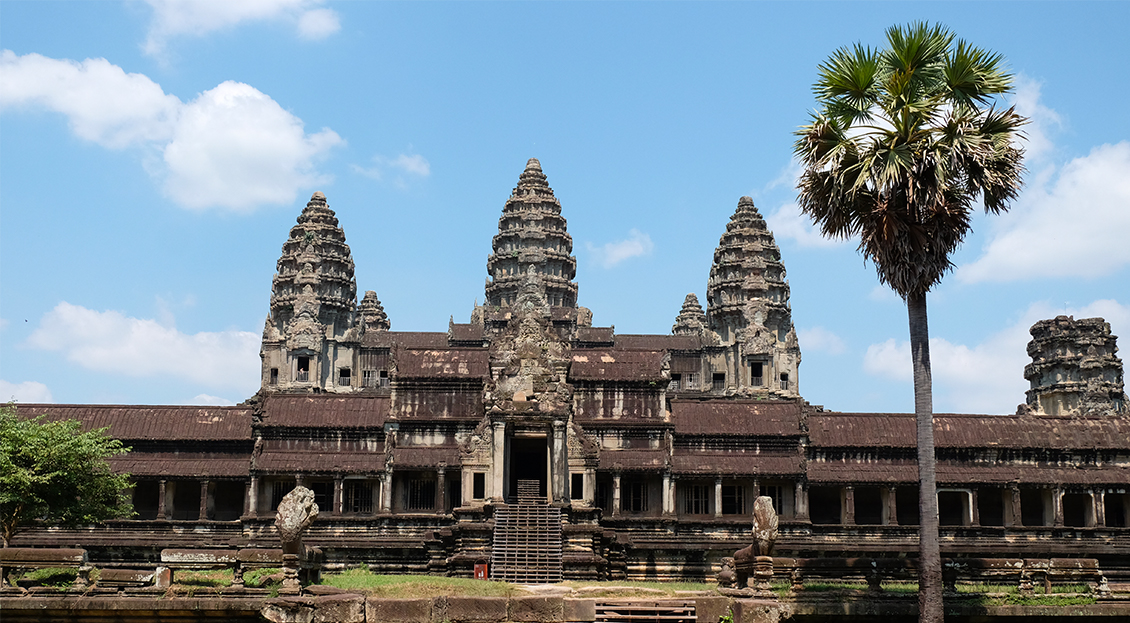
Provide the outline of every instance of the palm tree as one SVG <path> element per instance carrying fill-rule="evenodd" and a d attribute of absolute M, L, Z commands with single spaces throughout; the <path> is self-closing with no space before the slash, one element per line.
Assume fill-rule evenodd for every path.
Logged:
<path fill-rule="evenodd" d="M 819 105 L 809 124 L 798 129 L 794 152 L 805 168 L 798 182 L 800 209 L 812 218 L 825 236 L 843 238 L 860 237 L 859 251 L 875 265 L 879 279 L 907 302 L 913 367 L 920 489 L 919 590 L 920 622 L 941 622 L 943 618 L 941 564 L 939 549 L 931 375 L 929 356 L 926 294 L 953 266 L 949 257 L 970 230 L 970 216 L 979 197 L 988 213 L 1005 212 L 1021 187 L 1023 151 L 1015 145 L 1027 120 L 1011 108 L 997 109 L 997 97 L 1010 91 L 1013 77 L 1004 70 L 1002 56 L 968 45 L 942 26 L 919 23 L 887 29 L 887 49 L 877 50 L 858 44 L 836 50 L 820 68 L 814 89 Z"/>

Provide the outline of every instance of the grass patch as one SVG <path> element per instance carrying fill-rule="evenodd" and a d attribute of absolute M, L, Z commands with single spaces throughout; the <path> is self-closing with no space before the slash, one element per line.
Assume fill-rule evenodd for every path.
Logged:
<path fill-rule="evenodd" d="M 281 585 L 281 580 L 271 581 L 270 577 L 281 573 L 280 568 L 257 568 L 244 572 L 244 582 L 246 587 L 253 588 L 276 588 Z"/>
<path fill-rule="evenodd" d="M 439 576 L 389 575 L 377 575 L 363 567 L 347 570 L 341 573 L 323 574 L 322 584 L 353 591 L 360 591 L 377 597 L 408 598 L 418 598 L 440 596 L 471 596 L 504 597 L 526 593 L 522 589 L 509 583 Z"/>
<path fill-rule="evenodd" d="M 231 587 L 233 579 L 233 572 L 230 568 L 221 570 L 179 570 L 175 572 L 175 583 L 179 585 L 202 587 Z"/>
<path fill-rule="evenodd" d="M 1022 606 L 1061 606 L 1088 605 L 1096 603 L 1096 598 L 1092 595 L 1074 595 L 1062 594 L 1032 595 L 1028 596 L 1017 593 L 1012 594 L 971 596 L 976 604 L 986 606 L 1017 605 Z"/>
<path fill-rule="evenodd" d="M 78 568 L 39 568 L 20 573 L 16 572 L 9 574 L 9 581 L 14 587 L 20 580 L 31 582 L 35 585 L 65 589 L 70 588 L 78 576 Z"/>

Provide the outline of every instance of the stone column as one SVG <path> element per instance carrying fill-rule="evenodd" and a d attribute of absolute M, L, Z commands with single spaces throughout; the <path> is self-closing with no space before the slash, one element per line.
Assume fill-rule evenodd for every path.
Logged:
<path fill-rule="evenodd" d="M 505 459 L 506 461 L 505 442 L 505 438 L 506 426 L 505 422 L 494 422 L 493 427 L 492 462 L 493 468 L 490 496 L 494 500 L 501 503 L 504 499 Z"/>
<path fill-rule="evenodd" d="M 333 508 L 333 514 L 341 516 L 343 513 L 343 506 L 344 502 L 343 497 L 343 477 L 339 475 L 334 477 Z"/>
<path fill-rule="evenodd" d="M 621 513 L 621 476 L 618 472 L 613 475 L 613 490 L 612 513 L 613 516 L 619 516 Z"/>
<path fill-rule="evenodd" d="M 971 526 L 980 526 L 979 505 L 978 489 L 974 488 L 970 490 L 971 520 Z"/>
<path fill-rule="evenodd" d="M 672 514 L 671 485 L 671 473 L 666 471 L 662 475 L 662 515 L 668 515 Z"/>
<path fill-rule="evenodd" d="M 198 518 L 199 521 L 204 521 L 209 519 L 208 514 L 209 487 L 210 482 L 207 480 L 200 480 L 200 504 Z"/>
<path fill-rule="evenodd" d="M 1104 490 L 1100 488 L 1091 490 L 1092 501 L 1094 508 L 1093 514 L 1095 527 L 1106 527 L 1105 514 L 1105 507 Z"/>
<path fill-rule="evenodd" d="M 446 465 L 441 463 L 437 470 L 436 488 L 435 497 L 435 505 L 437 514 L 445 514 L 446 510 L 446 500 L 445 496 L 446 478 Z"/>
<path fill-rule="evenodd" d="M 717 519 L 722 517 L 722 478 L 716 476 L 714 490 L 714 515 Z"/>
<path fill-rule="evenodd" d="M 584 496 L 583 500 L 585 504 L 591 507 L 595 504 L 596 477 L 595 468 L 590 467 L 586 467 L 584 473 Z"/>
<path fill-rule="evenodd" d="M 1052 498 L 1053 522 L 1053 527 L 1062 527 L 1064 524 L 1063 518 L 1062 499 L 1063 492 L 1061 487 L 1058 486 L 1051 490 Z"/>
<path fill-rule="evenodd" d="M 843 491 L 843 505 L 844 503 L 842 522 L 847 525 L 855 525 L 854 486 L 846 486 Z"/>
<path fill-rule="evenodd" d="M 258 512 L 259 482 L 259 478 L 253 475 L 250 479 L 248 497 L 248 515 L 253 518 L 257 517 Z"/>
<path fill-rule="evenodd" d="M 888 516 L 887 525 L 895 526 L 899 525 L 897 517 L 897 488 L 892 486 L 887 488 Z"/>
<path fill-rule="evenodd" d="M 807 520 L 809 516 L 807 489 L 803 481 L 797 480 L 794 487 L 795 507 L 795 511 L 796 519 L 801 520 Z"/>
<path fill-rule="evenodd" d="M 158 504 L 157 519 L 162 520 L 167 520 L 168 518 L 166 499 L 166 480 L 162 478 L 159 482 Z"/>
<path fill-rule="evenodd" d="M 569 502 L 570 498 L 568 490 L 569 482 L 568 461 L 566 437 L 566 426 L 563 420 L 555 420 L 552 425 L 552 455 L 550 475 L 551 481 L 550 494 L 553 502 L 564 504 Z"/>
<path fill-rule="evenodd" d="M 392 482 L 392 471 L 385 471 L 380 481 L 380 512 L 391 512 Z"/>

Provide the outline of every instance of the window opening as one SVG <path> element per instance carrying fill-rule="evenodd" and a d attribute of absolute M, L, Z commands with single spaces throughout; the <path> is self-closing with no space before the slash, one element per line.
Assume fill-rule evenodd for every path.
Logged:
<path fill-rule="evenodd" d="M 480 472 L 472 473 L 473 499 L 485 499 L 485 473 Z"/>
<path fill-rule="evenodd" d="M 759 387 L 763 385 L 764 364 L 760 362 L 754 362 L 750 364 L 751 387 Z"/>
<path fill-rule="evenodd" d="M 782 373 L 780 376 L 780 389 L 785 390 L 789 390 L 789 375 L 786 373 Z"/>
<path fill-rule="evenodd" d="M 646 512 L 648 509 L 647 483 L 644 481 L 635 480 L 627 482 L 627 497 L 625 507 L 626 511 L 636 513 Z"/>
<path fill-rule="evenodd" d="M 383 388 L 389 387 L 390 381 L 389 374 L 387 370 L 379 370 L 379 386 Z"/>
<path fill-rule="evenodd" d="M 722 485 L 722 514 L 739 515 L 745 513 L 744 494 L 745 490 L 743 486 L 739 485 Z"/>
<path fill-rule="evenodd" d="M 310 357 L 299 357 L 297 363 L 297 381 L 302 382 L 309 382 L 310 361 Z"/>
<path fill-rule="evenodd" d="M 685 373 L 684 376 L 685 385 L 686 389 L 696 389 L 698 385 L 697 374 L 695 373 Z"/>
<path fill-rule="evenodd" d="M 770 497 L 772 500 L 774 510 L 779 516 L 782 512 L 782 502 L 783 488 L 779 485 L 762 485 L 760 489 L 759 495 Z"/>
<path fill-rule="evenodd" d="M 407 506 L 408 510 L 431 510 L 435 508 L 435 503 L 436 481 L 431 479 L 414 478 L 409 480 Z"/>
<path fill-rule="evenodd" d="M 363 386 L 369 388 L 375 387 L 377 384 L 376 370 L 363 370 L 363 377 L 362 375 Z"/>
<path fill-rule="evenodd" d="M 686 514 L 707 514 L 709 511 L 709 494 L 707 485 L 689 485 L 686 492 L 684 508 Z"/>
<path fill-rule="evenodd" d="M 345 481 L 343 491 L 343 511 L 350 513 L 370 514 L 373 510 L 373 494 L 371 484 L 367 481 Z"/>
<path fill-rule="evenodd" d="M 317 504 L 321 512 L 326 513 L 330 512 L 332 508 L 333 492 L 333 486 L 332 482 L 313 482 L 310 487 L 314 495 L 314 503 Z"/>
<path fill-rule="evenodd" d="M 671 380 L 668 389 L 670 391 L 679 391 L 681 383 L 682 375 L 678 373 L 672 373 L 671 376 Z"/>
<path fill-rule="evenodd" d="M 277 385 L 279 380 L 279 373 L 278 368 L 271 368 L 270 371 L 270 382 L 269 380 L 270 385 Z"/>
<path fill-rule="evenodd" d="M 584 475 L 580 473 L 575 473 L 571 475 L 570 499 L 577 500 L 583 499 L 584 495 Z"/>
<path fill-rule="evenodd" d="M 340 368 L 338 376 L 338 386 L 351 386 L 351 368 Z"/>
<path fill-rule="evenodd" d="M 272 487 L 271 510 L 275 512 L 285 495 L 295 488 L 295 483 L 292 481 L 278 480 L 273 482 Z"/>
<path fill-rule="evenodd" d="M 712 377 L 712 389 L 715 391 L 721 391 L 725 389 L 726 381 L 726 373 L 714 373 Z"/>

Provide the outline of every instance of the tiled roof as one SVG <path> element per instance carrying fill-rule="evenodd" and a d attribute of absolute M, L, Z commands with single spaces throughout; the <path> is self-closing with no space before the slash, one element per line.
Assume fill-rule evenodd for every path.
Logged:
<path fill-rule="evenodd" d="M 582 343 L 594 343 L 607 344 L 611 345 L 614 341 L 614 329 L 611 327 L 578 327 L 576 333 L 576 341 Z"/>
<path fill-rule="evenodd" d="M 458 466 L 460 462 L 458 447 L 450 446 L 439 446 L 437 447 L 398 447 L 393 450 L 393 464 L 395 469 L 403 469 L 408 467 L 429 468 L 436 468 L 441 462 L 449 466 Z"/>
<path fill-rule="evenodd" d="M 615 345 L 617 349 L 634 350 L 697 350 L 702 348 L 701 338 L 695 336 L 621 334 L 615 336 Z"/>
<path fill-rule="evenodd" d="M 759 475 L 794 475 L 803 474 L 799 455 L 742 454 L 687 453 L 675 455 L 672 460 L 672 472 L 684 474 L 736 474 Z"/>
<path fill-rule="evenodd" d="M 667 455 L 666 449 L 642 449 L 638 450 L 601 450 L 598 469 L 608 470 L 660 472 L 665 467 Z"/>
<path fill-rule="evenodd" d="M 623 381 L 663 381 L 662 368 L 666 354 L 661 351 L 634 351 L 615 349 L 584 349 L 573 351 L 573 359 L 569 373 L 569 380 Z"/>
<path fill-rule="evenodd" d="M 135 477 L 181 477 L 191 479 L 225 477 L 247 477 L 249 473 L 250 453 L 244 455 L 231 453 L 191 452 L 133 452 L 108 459 L 112 467 L 118 473 L 128 473 Z"/>
<path fill-rule="evenodd" d="M 677 434 L 744 435 L 800 435 L 801 404 L 793 401 L 747 400 L 716 399 L 712 400 L 673 400 L 671 404 L 673 420 Z"/>
<path fill-rule="evenodd" d="M 246 440 L 251 438 L 251 409 L 243 407 L 157 406 L 91 405 L 20 404 L 16 409 L 21 417 L 32 417 L 45 414 L 49 420 L 75 419 L 81 421 L 84 430 L 108 427 L 110 436 L 124 440 Z"/>
<path fill-rule="evenodd" d="M 1101 468 L 1047 466 L 1031 465 L 960 465 L 949 463 L 939 463 L 936 468 L 937 480 L 940 485 L 970 483 L 1007 485 L 1011 483 L 1030 484 L 1123 484 L 1130 481 L 1130 466 L 1108 466 Z M 918 479 L 917 465 L 911 461 L 888 462 L 808 462 L 808 478 L 811 483 L 916 483 Z"/>
<path fill-rule="evenodd" d="M 425 350 L 405 349 L 399 351 L 397 357 L 397 377 L 402 378 L 484 378 L 489 377 L 489 352 L 484 349 L 445 348 Z"/>
<path fill-rule="evenodd" d="M 451 340 L 456 341 L 464 341 L 481 342 L 483 338 L 483 326 L 480 324 L 455 324 L 453 323 L 449 332 Z"/>
<path fill-rule="evenodd" d="M 376 452 L 343 451 L 321 452 L 305 449 L 287 451 L 266 451 L 254 461 L 256 470 L 264 472 L 305 473 L 314 472 L 350 473 L 377 473 L 385 471 L 385 455 L 383 450 Z"/>
<path fill-rule="evenodd" d="M 1089 448 L 1108 449 L 1130 448 L 1130 420 L 1119 418 L 1067 418 L 1035 416 L 1003 416 L 948 414 L 935 414 L 935 447 L 986 447 L 1041 448 L 1052 444 L 1058 448 L 1085 449 Z M 914 414 L 820 413 L 808 418 L 812 446 L 823 447 L 916 447 Z"/>
<path fill-rule="evenodd" d="M 382 427 L 389 411 L 390 397 L 384 396 L 349 395 L 345 396 L 323 395 L 297 395 L 276 394 L 267 396 L 263 406 L 262 425 L 276 427 L 349 428 L 377 428 Z"/>

